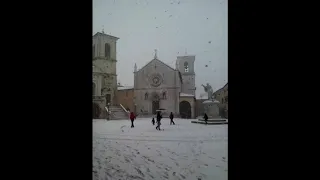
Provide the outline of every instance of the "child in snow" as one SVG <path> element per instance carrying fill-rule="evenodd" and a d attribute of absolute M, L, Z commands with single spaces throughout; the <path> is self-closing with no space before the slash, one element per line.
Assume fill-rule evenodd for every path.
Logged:
<path fill-rule="evenodd" d="M 153 116 L 152 120 L 152 124 L 155 125 L 155 120 Z"/>

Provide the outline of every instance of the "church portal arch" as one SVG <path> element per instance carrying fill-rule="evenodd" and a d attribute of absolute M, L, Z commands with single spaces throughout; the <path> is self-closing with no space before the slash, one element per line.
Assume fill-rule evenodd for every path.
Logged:
<path fill-rule="evenodd" d="M 181 118 L 191 118 L 191 106 L 189 102 L 187 101 L 181 101 L 179 104 L 179 110 Z"/>
<path fill-rule="evenodd" d="M 155 100 L 153 101 L 152 102 L 152 113 L 155 114 L 157 113 L 156 109 L 157 111 L 160 107 L 160 103 L 159 100 Z"/>
<path fill-rule="evenodd" d="M 93 114 L 92 115 L 93 119 L 99 119 L 101 111 L 101 110 L 98 104 L 97 103 L 93 103 L 93 108 L 92 112 Z"/>

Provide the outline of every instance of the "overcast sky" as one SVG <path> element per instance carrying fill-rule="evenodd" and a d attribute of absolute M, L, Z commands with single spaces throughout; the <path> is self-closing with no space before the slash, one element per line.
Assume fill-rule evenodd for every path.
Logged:
<path fill-rule="evenodd" d="M 175 61 L 177 56 L 182 55 L 187 51 L 187 55 L 195 55 L 196 91 L 197 97 L 204 91 L 200 84 L 210 83 L 214 91 L 225 85 L 228 80 L 228 49 L 227 4 L 228 0 L 123 0 L 93 0 L 93 35 L 97 32 L 101 32 L 104 26 L 105 33 L 121 38 L 117 41 L 117 69 L 118 81 L 123 85 L 133 86 L 133 71 L 135 62 L 139 69 L 154 58 L 154 49 L 158 50 L 158 59 L 175 68 Z"/>

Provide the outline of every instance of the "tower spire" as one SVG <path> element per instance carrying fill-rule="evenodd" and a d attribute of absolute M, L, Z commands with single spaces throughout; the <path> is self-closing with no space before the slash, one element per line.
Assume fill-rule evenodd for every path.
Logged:
<path fill-rule="evenodd" d="M 102 27 L 102 33 L 104 33 L 104 24 Z"/>
<path fill-rule="evenodd" d="M 137 66 L 135 62 L 134 68 L 134 72 L 137 72 Z"/>
<path fill-rule="evenodd" d="M 154 59 L 157 59 L 157 49 L 155 49 L 155 52 Z"/>

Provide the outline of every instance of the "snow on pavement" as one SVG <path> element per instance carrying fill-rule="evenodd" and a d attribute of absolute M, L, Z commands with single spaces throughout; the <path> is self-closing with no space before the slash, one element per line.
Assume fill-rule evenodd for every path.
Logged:
<path fill-rule="evenodd" d="M 165 118 L 161 121 L 161 127 L 165 131 L 157 131 L 151 123 L 151 119 L 139 118 L 134 121 L 135 128 L 130 128 L 131 124 L 130 120 L 116 120 L 112 121 L 98 120 L 93 120 L 93 180 L 119 179 L 138 180 L 159 180 L 163 179 L 182 180 L 203 180 L 208 179 L 223 180 L 227 180 L 228 162 L 227 150 L 228 142 L 228 125 L 212 125 L 192 124 L 191 120 L 181 119 L 174 119 L 176 125 L 170 125 L 170 120 Z"/>

